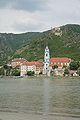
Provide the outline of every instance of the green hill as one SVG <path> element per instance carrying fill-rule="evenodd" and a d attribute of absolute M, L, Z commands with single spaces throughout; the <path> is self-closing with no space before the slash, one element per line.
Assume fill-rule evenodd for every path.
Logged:
<path fill-rule="evenodd" d="M 16 57 L 22 57 L 26 58 L 26 59 L 31 61 L 32 60 L 42 60 L 44 56 L 44 50 L 46 45 L 48 45 L 50 50 L 51 57 L 69 57 L 76 60 L 80 60 L 80 25 L 68 24 L 69 25 L 62 26 L 59 28 L 54 28 L 48 31 L 42 32 L 31 32 L 19 34 L 15 34 L 9 33 L 10 34 L 4 33 L 0 33 L 0 64 L 2 64 L 9 60 L 10 59 Z"/>
<path fill-rule="evenodd" d="M 39 35 L 38 31 L 37 33 L 33 32 L 27 32 L 29 33 L 16 34 L 8 33 L 10 34 L 4 33 L 0 33 L 0 64 L 4 64 L 5 62 L 9 60 L 16 50 L 21 48 L 21 47 L 27 43 L 28 43 L 28 41 L 36 39 L 34 38 Z"/>
<path fill-rule="evenodd" d="M 67 24 L 69 25 L 62 26 L 59 28 L 54 28 L 51 30 L 40 33 L 38 37 L 37 35 L 35 38 L 35 40 L 30 41 L 30 42 L 20 49 L 19 49 L 15 52 L 14 57 L 18 57 L 17 56 L 26 58 L 28 60 L 39 60 L 43 59 L 44 55 L 44 50 L 46 45 L 48 45 L 50 50 L 51 57 L 69 57 L 75 60 L 80 60 L 80 25 L 75 25 Z"/>

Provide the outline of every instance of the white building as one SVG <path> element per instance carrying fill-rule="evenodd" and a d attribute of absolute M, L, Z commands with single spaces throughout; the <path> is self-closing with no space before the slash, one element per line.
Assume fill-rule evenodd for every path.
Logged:
<path fill-rule="evenodd" d="M 27 73 L 27 68 L 26 64 L 22 64 L 20 67 L 20 76 L 25 76 Z"/>
<path fill-rule="evenodd" d="M 48 46 L 46 46 L 45 50 L 44 59 L 44 63 L 43 74 L 48 75 L 49 77 L 50 69 L 49 71 L 50 59 L 50 55 Z"/>

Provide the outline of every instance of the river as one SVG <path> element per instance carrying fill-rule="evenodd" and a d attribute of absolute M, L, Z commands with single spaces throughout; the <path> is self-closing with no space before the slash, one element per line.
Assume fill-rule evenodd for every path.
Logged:
<path fill-rule="evenodd" d="M 5 78 L 0 78 L 0 120 L 44 120 L 42 119 L 51 120 L 80 120 L 80 78 L 53 78 L 41 77 L 23 78 L 13 78 L 3 77 Z"/>

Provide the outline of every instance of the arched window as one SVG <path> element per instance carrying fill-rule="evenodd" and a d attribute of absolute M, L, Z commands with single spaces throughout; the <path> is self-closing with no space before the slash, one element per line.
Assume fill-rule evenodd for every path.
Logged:
<path fill-rule="evenodd" d="M 48 55 L 49 54 L 46 54 L 46 58 Z"/>

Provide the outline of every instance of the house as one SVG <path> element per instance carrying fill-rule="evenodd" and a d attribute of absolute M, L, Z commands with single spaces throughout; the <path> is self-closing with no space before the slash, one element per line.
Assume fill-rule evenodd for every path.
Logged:
<path fill-rule="evenodd" d="M 58 68 L 57 67 L 54 71 L 54 75 L 57 76 L 63 76 L 64 74 L 64 69 Z"/>
<path fill-rule="evenodd" d="M 60 27 L 54 27 L 56 28 L 52 29 L 52 33 L 53 33 L 57 36 L 62 36 L 62 29 L 61 31 Z"/>
<path fill-rule="evenodd" d="M 22 63 L 27 62 L 27 60 L 23 58 L 14 58 L 14 59 L 9 62 L 9 63 L 12 67 L 13 68 L 20 68 L 21 64 L 24 64 Z"/>
<path fill-rule="evenodd" d="M 80 76 L 77 74 L 77 70 L 70 70 L 69 72 L 70 76 Z"/>
<path fill-rule="evenodd" d="M 69 58 L 61 58 L 57 57 L 59 58 L 51 58 L 50 61 L 50 69 L 52 70 L 54 66 L 57 66 L 59 68 L 55 68 L 53 71 L 55 76 L 63 76 L 64 74 L 64 69 L 65 71 L 64 66 L 69 67 L 69 65 L 71 61 L 71 59 Z"/>
<path fill-rule="evenodd" d="M 25 76 L 27 73 L 27 71 L 34 71 L 35 74 L 39 74 L 42 73 L 43 69 L 43 63 L 38 61 L 34 61 L 30 62 L 26 61 L 28 62 L 23 62 L 25 63 L 21 64 L 20 69 L 21 72 L 21 76 Z"/>
<path fill-rule="evenodd" d="M 60 57 L 56 58 L 51 58 L 50 61 L 50 66 L 54 67 L 52 66 L 57 65 L 59 69 L 60 68 L 63 68 L 64 66 L 68 67 L 71 61 L 71 59 L 66 57 L 62 58 L 58 58 Z"/>

